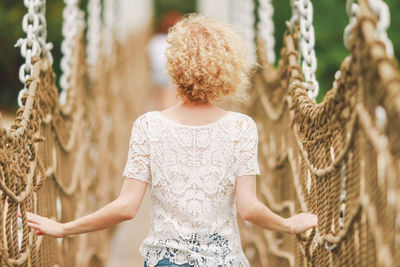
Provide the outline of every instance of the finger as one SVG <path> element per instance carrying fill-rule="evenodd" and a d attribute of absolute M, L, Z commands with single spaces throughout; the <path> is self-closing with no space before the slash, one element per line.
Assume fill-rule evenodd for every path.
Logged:
<path fill-rule="evenodd" d="M 43 218 L 43 217 L 34 213 L 28 212 L 26 212 L 27 216 L 28 217 L 33 218 L 38 220 L 42 218 Z"/>
<path fill-rule="evenodd" d="M 314 227 L 317 227 L 318 225 L 318 216 L 315 216 L 314 219 Z"/>
<path fill-rule="evenodd" d="M 34 223 L 29 222 L 27 223 L 28 227 L 30 227 L 36 229 L 40 229 L 40 226 L 39 225 Z"/>
<path fill-rule="evenodd" d="M 33 213 L 27 212 L 27 220 L 33 222 L 37 223 L 40 222 L 43 218 L 43 217 Z"/>
<path fill-rule="evenodd" d="M 40 236 L 45 234 L 39 230 L 40 231 L 36 231 L 36 235 Z"/>
<path fill-rule="evenodd" d="M 27 216 L 27 221 L 29 222 L 36 223 L 37 225 L 38 221 L 37 220 L 31 217 Z"/>
<path fill-rule="evenodd" d="M 40 228 L 40 226 L 39 225 L 34 223 L 29 222 L 27 223 L 28 227 L 39 230 Z"/>
<path fill-rule="evenodd" d="M 315 220 L 311 220 L 310 219 L 309 224 L 310 229 L 312 227 L 316 227 L 317 226 L 317 222 L 316 224 Z"/>
<path fill-rule="evenodd" d="M 38 215 L 34 213 L 28 211 L 27 210 L 26 215 L 32 218 L 39 219 L 44 217 L 39 215 Z"/>

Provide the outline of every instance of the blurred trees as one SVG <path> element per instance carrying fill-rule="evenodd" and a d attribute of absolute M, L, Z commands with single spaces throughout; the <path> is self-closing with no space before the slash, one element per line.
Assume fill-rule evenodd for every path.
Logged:
<path fill-rule="evenodd" d="M 343 43 L 343 31 L 348 22 L 348 18 L 345 9 L 345 0 L 321 1 L 313 0 L 314 10 L 314 24 L 316 36 L 316 51 L 318 63 L 317 76 L 320 83 L 320 93 L 318 101 L 322 99 L 327 90 L 331 88 L 335 72 L 339 69 L 341 62 L 349 54 Z M 0 109 L 16 110 L 17 95 L 22 86 L 18 78 L 18 70 L 23 61 L 18 48 L 13 47 L 17 40 L 25 35 L 21 27 L 22 18 L 26 11 L 22 1 L 0 0 Z M 60 50 L 61 40 L 62 10 L 65 3 L 61 0 L 47 1 L 48 39 L 54 46 L 52 52 L 54 56 L 54 62 L 53 67 L 59 76 L 61 54 Z M 276 46 L 275 50 L 278 56 L 282 45 L 283 34 L 286 27 L 285 23 L 290 17 L 290 0 L 272 0 L 275 10 L 274 15 Z M 197 0 L 154 0 L 154 20 L 156 25 L 162 16 L 170 9 L 177 9 L 184 13 L 194 12 Z M 391 12 L 391 26 L 389 30 L 389 38 L 393 41 L 396 58 L 400 61 L 400 30 L 395 26 L 400 24 L 400 0 L 386 0 Z M 85 9 L 88 0 L 80 0 L 81 7 Z"/>
<path fill-rule="evenodd" d="M 184 14 L 196 12 L 197 2 L 197 0 L 158 0 L 154 0 L 154 24 L 155 30 L 160 21 L 166 13 L 170 10 L 177 10 Z"/>

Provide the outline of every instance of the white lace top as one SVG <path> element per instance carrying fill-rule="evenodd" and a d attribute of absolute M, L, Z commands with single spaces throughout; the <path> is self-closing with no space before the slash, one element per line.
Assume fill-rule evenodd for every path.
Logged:
<path fill-rule="evenodd" d="M 150 232 L 142 244 L 140 250 L 148 265 L 152 267 L 165 257 L 175 264 L 188 263 L 195 266 L 250 266 L 241 246 L 236 217 L 235 192 L 235 181 L 238 176 L 259 174 L 257 155 L 258 138 L 256 124 L 249 116 L 236 112 L 230 111 L 218 121 L 202 126 L 189 126 L 173 122 L 156 110 L 140 116 L 133 124 L 127 162 L 123 175 L 128 178 L 134 178 L 151 184 L 152 211 Z"/>

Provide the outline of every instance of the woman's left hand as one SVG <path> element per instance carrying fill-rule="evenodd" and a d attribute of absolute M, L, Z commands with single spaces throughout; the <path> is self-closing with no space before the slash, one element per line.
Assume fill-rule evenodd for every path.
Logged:
<path fill-rule="evenodd" d="M 64 224 L 55 221 L 45 217 L 43 217 L 33 213 L 27 212 L 27 220 L 28 226 L 37 230 L 36 233 L 38 235 L 47 235 L 53 237 L 60 238 L 65 236 L 65 229 Z"/>

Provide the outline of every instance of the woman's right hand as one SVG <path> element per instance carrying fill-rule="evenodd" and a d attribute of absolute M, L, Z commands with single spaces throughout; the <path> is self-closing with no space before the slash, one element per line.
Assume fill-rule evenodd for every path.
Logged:
<path fill-rule="evenodd" d="M 294 234 L 296 234 L 318 226 L 318 219 L 317 215 L 304 213 L 300 213 L 286 219 L 289 227 L 289 233 Z"/>
<path fill-rule="evenodd" d="M 27 220 L 28 226 L 36 230 L 36 234 L 39 235 L 47 235 L 53 237 L 59 238 L 64 237 L 65 233 L 65 228 L 64 224 L 55 221 L 50 219 L 33 213 L 27 212 Z"/>

